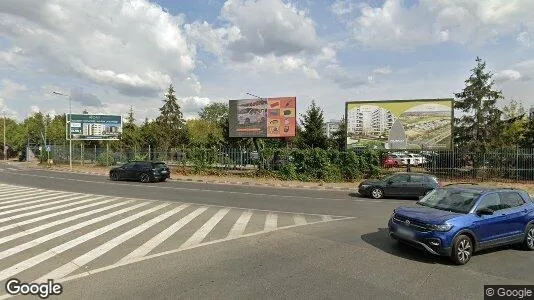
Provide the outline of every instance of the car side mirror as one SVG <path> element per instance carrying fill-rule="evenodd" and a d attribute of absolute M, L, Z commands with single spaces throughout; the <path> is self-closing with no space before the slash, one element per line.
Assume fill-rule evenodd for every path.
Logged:
<path fill-rule="evenodd" d="M 492 209 L 486 208 L 481 208 L 476 211 L 477 215 L 481 216 L 484 215 L 493 215 L 494 211 Z"/>

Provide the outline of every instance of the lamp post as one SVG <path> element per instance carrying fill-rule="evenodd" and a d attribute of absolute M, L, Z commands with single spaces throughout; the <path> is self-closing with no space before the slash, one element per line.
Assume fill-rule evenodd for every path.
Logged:
<path fill-rule="evenodd" d="M 68 127 L 69 147 L 69 162 L 70 170 L 72 170 L 72 141 L 71 124 L 71 97 L 68 95 L 54 91 L 53 90 L 52 94 L 57 95 L 64 96 L 69 98 L 69 120 L 67 121 Z"/>

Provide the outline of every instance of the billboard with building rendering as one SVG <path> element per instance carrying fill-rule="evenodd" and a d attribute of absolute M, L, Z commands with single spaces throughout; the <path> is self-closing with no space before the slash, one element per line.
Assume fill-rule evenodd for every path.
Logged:
<path fill-rule="evenodd" d="M 70 114 L 72 115 L 67 114 L 67 141 L 71 138 L 74 140 L 119 140 L 122 132 L 122 116 L 118 115 Z"/>
<path fill-rule="evenodd" d="M 229 137 L 293 137 L 296 133 L 296 97 L 280 97 L 276 98 L 229 100 Z"/>
<path fill-rule="evenodd" d="M 418 149 L 450 149 L 452 145 L 453 98 L 436 99 L 400 100 L 374 101 L 361 101 L 347 102 L 345 111 L 347 123 L 347 149 L 369 146 L 373 148 L 401 150 Z"/>

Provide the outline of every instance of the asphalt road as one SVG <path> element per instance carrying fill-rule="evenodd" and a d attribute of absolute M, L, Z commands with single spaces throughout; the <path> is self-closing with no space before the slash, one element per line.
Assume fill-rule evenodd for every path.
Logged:
<path fill-rule="evenodd" d="M 474 256 L 468 265 L 460 267 L 452 265 L 449 261 L 392 242 L 385 232 L 387 220 L 393 208 L 400 205 L 412 205 L 414 201 L 384 199 L 379 201 L 359 198 L 347 192 L 266 188 L 183 182 L 169 182 L 154 184 L 111 182 L 104 176 L 99 176 L 21 169 L 0 163 L 0 280 L 3 287 L 8 278 L 14 277 L 26 282 L 51 278 L 62 284 L 64 290 L 59 299 L 206 299 L 210 298 L 299 299 L 483 299 L 483 284 L 534 284 L 534 254 L 510 247 L 501 248 Z"/>

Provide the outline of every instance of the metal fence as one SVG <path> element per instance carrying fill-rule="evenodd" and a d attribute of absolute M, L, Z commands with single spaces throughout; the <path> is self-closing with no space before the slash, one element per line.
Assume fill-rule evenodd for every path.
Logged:
<path fill-rule="evenodd" d="M 490 180 L 511 182 L 534 181 L 534 149 L 496 149 L 481 153 L 473 153 L 460 149 L 433 151 L 378 151 L 382 175 L 400 171 L 405 171 L 431 173 L 443 179 L 460 180 L 474 180 L 479 181 Z M 260 155 L 253 149 L 227 149 L 223 148 L 213 149 L 175 149 L 171 151 L 161 151 L 150 149 L 126 149 L 114 150 L 107 148 L 84 148 L 79 146 L 73 147 L 72 159 L 74 164 L 94 164 L 104 166 L 110 166 L 124 163 L 134 160 L 142 160 L 163 161 L 172 166 L 196 167 L 200 165 L 204 168 L 209 168 L 223 170 L 252 170 L 258 167 Z M 32 151 L 45 161 L 49 155 L 53 162 L 61 164 L 69 162 L 69 146 L 51 146 L 50 153 L 44 151 Z M 263 154 L 265 167 L 275 170 L 282 164 L 288 162 L 287 157 L 281 157 L 276 150 L 269 149 Z"/>

